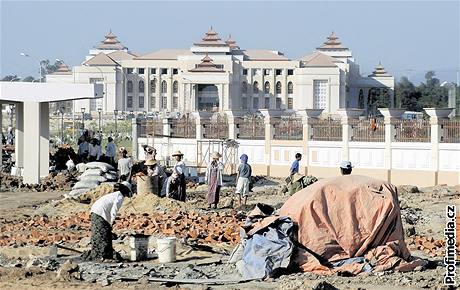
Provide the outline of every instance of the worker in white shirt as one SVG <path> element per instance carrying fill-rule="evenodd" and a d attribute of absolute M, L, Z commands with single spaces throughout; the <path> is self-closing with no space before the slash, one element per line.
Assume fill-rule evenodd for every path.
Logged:
<path fill-rule="evenodd" d="M 113 141 L 113 139 L 112 137 L 108 137 L 108 142 L 105 148 L 106 150 L 105 156 L 107 157 L 109 164 L 114 165 L 115 165 L 115 160 L 117 149 L 117 147 Z"/>
<path fill-rule="evenodd" d="M 83 255 L 84 260 L 114 259 L 120 259 L 121 257 L 118 253 L 114 252 L 112 245 L 112 226 L 119 210 L 123 203 L 124 197 L 132 197 L 131 184 L 125 181 L 120 183 L 116 183 L 114 186 L 114 192 L 105 195 L 99 198 L 91 207 L 91 250 Z"/>
<path fill-rule="evenodd" d="M 185 180 L 186 168 L 185 164 L 183 160 L 183 154 L 179 151 L 177 151 L 171 156 L 175 158 L 176 162 L 176 163 L 173 168 L 173 173 L 170 178 L 171 178 L 171 182 L 175 183 L 178 182 L 179 184 L 177 200 L 185 202 L 186 198 L 186 182 Z"/>
<path fill-rule="evenodd" d="M 129 157 L 126 149 L 123 149 L 123 151 L 121 151 L 121 157 L 118 161 L 119 181 L 130 181 L 131 177 L 131 171 L 133 166 L 133 162 L 131 158 Z"/>
<path fill-rule="evenodd" d="M 102 154 L 101 146 L 99 144 L 99 140 L 98 140 L 95 138 L 93 138 L 90 143 L 89 146 L 89 162 L 98 161 L 99 161 Z"/>

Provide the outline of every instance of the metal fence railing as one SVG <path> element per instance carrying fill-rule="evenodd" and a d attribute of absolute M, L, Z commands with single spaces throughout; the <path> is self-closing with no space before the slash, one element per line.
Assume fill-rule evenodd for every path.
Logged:
<path fill-rule="evenodd" d="M 191 115 L 187 114 L 178 119 L 172 119 L 171 128 L 171 137 L 176 138 L 196 138 L 196 125 L 195 120 Z"/>
<path fill-rule="evenodd" d="M 244 139 L 261 140 L 265 139 L 265 128 L 264 119 L 258 116 L 246 116 L 241 118 L 236 118 L 235 123 L 237 130 L 237 139 Z"/>
<path fill-rule="evenodd" d="M 206 139 L 228 139 L 229 137 L 229 126 L 228 121 L 225 115 L 214 115 L 210 120 L 203 122 L 203 137 Z"/>
<path fill-rule="evenodd" d="M 145 119 L 140 121 L 140 129 L 139 136 L 144 138 L 148 136 L 163 136 L 163 127 L 162 120 L 160 119 L 152 119 L 154 120 L 149 119 Z"/>
<path fill-rule="evenodd" d="M 342 125 L 340 120 L 334 120 L 329 118 L 327 119 L 315 119 L 309 120 L 309 124 L 311 127 L 311 131 L 310 140 L 321 141 L 342 141 Z"/>
<path fill-rule="evenodd" d="M 279 118 L 274 120 L 273 125 L 274 129 L 274 133 L 273 140 L 302 140 L 303 136 L 303 126 L 301 118 L 290 117 L 286 118 Z"/>
<path fill-rule="evenodd" d="M 378 119 L 372 118 L 370 119 L 363 119 L 361 120 L 357 119 L 351 120 L 349 124 L 351 125 L 352 130 L 352 134 L 350 137 L 350 141 L 363 142 L 385 142 L 385 128 L 383 119 Z"/>
<path fill-rule="evenodd" d="M 451 120 L 447 119 L 445 120 L 441 120 L 440 124 L 441 126 L 442 132 L 441 139 L 441 143 L 460 143 L 460 120 L 456 119 L 457 120 Z"/>
<path fill-rule="evenodd" d="M 395 129 L 395 142 L 431 142 L 431 126 L 429 120 L 420 119 L 418 120 L 395 120 L 393 124 Z"/>

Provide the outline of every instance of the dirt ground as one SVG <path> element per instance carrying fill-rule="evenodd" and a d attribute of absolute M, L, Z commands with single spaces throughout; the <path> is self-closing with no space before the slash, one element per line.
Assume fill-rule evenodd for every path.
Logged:
<path fill-rule="evenodd" d="M 338 289 L 432 289 L 447 289 L 442 283 L 443 270 L 441 254 L 434 256 L 409 245 L 412 255 L 430 260 L 433 269 L 428 269 L 405 273 L 390 271 L 372 274 L 361 274 L 355 277 L 330 276 L 324 277 L 309 273 L 297 273 L 281 276 L 275 279 L 220 285 L 190 284 L 180 284 L 149 282 L 146 277 L 152 273 L 158 273 L 163 277 L 189 279 L 205 278 L 210 279 L 215 278 L 233 280 L 240 278 L 234 265 L 227 264 L 228 255 L 235 245 L 232 241 L 206 243 L 199 239 L 204 248 L 197 248 L 182 238 L 178 240 L 177 252 L 178 258 L 177 263 L 161 264 L 154 258 L 144 262 L 138 262 L 106 263 L 82 262 L 72 251 L 60 250 L 57 258 L 51 260 L 47 257 L 49 253 L 49 245 L 16 244 L 0 247 L 0 289 L 98 289 L 103 287 L 109 289 L 203 289 L 333 289 L 320 282 L 328 282 Z M 236 210 L 232 201 L 234 188 L 231 180 L 221 191 L 220 209 L 208 211 L 206 201 L 206 186 L 201 186 L 189 191 L 186 204 L 159 198 L 144 197 L 125 202 L 121 211 L 120 223 L 137 213 L 151 214 L 146 218 L 152 218 L 153 214 L 168 214 L 173 211 L 195 212 L 201 215 L 228 218 L 243 214 L 250 210 L 258 203 L 266 203 L 278 209 L 290 196 L 281 192 L 282 181 L 277 179 L 261 179 L 256 184 L 247 206 Z M 411 186 L 398 187 L 404 229 L 408 240 L 418 236 L 442 240 L 445 221 L 445 208 L 447 204 L 459 204 L 460 186 L 454 187 L 441 186 L 417 189 Z M 35 216 L 45 215 L 59 226 L 59 222 L 88 212 L 90 206 L 84 203 L 64 201 L 61 196 L 63 192 L 19 192 L 9 193 L 1 192 L 0 197 L 0 226 L 11 223 L 27 223 Z M 61 244 L 80 250 L 88 249 L 89 227 L 72 227 L 74 231 L 73 241 Z M 78 275 L 67 279 L 57 278 L 58 269 L 66 260 L 71 260 L 78 264 Z M 114 232 L 119 236 L 114 242 L 114 247 L 125 257 L 130 256 L 126 233 L 114 226 Z M 152 229 L 152 237 L 149 243 L 149 248 L 156 248 L 156 237 L 161 237 L 162 233 Z M 236 223 L 243 220 L 235 217 Z M 1 232 L 0 241 L 5 238 Z M 128 276 L 134 281 L 126 281 Z"/>

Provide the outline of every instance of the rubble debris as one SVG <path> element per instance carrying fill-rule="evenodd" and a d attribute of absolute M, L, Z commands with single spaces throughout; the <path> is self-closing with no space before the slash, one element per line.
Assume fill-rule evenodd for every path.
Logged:
<path fill-rule="evenodd" d="M 239 235 L 238 231 L 241 221 L 237 219 L 235 213 L 208 213 L 204 215 L 196 212 L 185 212 L 176 210 L 168 213 L 159 211 L 154 213 L 132 214 L 121 216 L 114 225 L 115 232 L 126 234 L 142 234 L 149 235 L 158 234 L 194 239 L 201 243 L 227 242 L 233 244 L 239 243 Z M 6 222 L 0 219 L 0 246 L 23 246 L 27 245 L 46 246 L 59 242 L 77 244 L 84 238 L 90 235 L 90 222 L 89 213 L 81 212 L 65 217 L 56 217 L 50 218 L 45 215 L 32 217 L 27 221 L 18 220 Z"/>
<path fill-rule="evenodd" d="M 27 191 L 41 192 L 48 191 L 69 191 L 75 182 L 75 178 L 73 175 L 66 172 L 62 172 L 58 173 L 54 172 L 43 178 L 40 183 L 36 184 L 31 184 L 23 183 L 22 177 L 13 176 L 2 172 L 0 172 L 0 179 L 1 185 L 3 190 L 16 191 L 16 190 Z"/>
<path fill-rule="evenodd" d="M 427 255 L 431 257 L 443 257 L 445 254 L 445 240 L 436 240 L 432 237 L 429 238 L 424 236 L 415 235 L 415 236 L 407 238 L 405 241 L 408 246 L 410 250 L 418 250 L 422 251 Z"/>
<path fill-rule="evenodd" d="M 57 272 L 57 276 L 55 277 L 59 280 L 64 281 L 70 281 L 73 279 L 81 280 L 81 276 L 79 272 L 79 266 L 75 263 L 70 260 L 67 260 L 59 269 Z"/>

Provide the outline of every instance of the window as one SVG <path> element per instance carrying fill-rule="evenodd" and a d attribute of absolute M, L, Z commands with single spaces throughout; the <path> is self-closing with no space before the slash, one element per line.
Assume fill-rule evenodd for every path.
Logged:
<path fill-rule="evenodd" d="M 293 83 L 292 82 L 288 82 L 288 94 L 293 94 Z"/>
<path fill-rule="evenodd" d="M 144 74 L 144 68 L 139 68 L 138 70 L 138 74 Z"/>
<path fill-rule="evenodd" d="M 252 69 L 253 73 L 253 75 L 261 75 L 261 69 Z"/>
<path fill-rule="evenodd" d="M 127 74 L 133 74 L 133 68 L 127 68 Z"/>
<path fill-rule="evenodd" d="M 259 92 L 258 82 L 256 80 L 253 84 L 253 94 L 258 94 Z"/>
<path fill-rule="evenodd" d="M 127 96 L 127 106 L 128 108 L 132 108 L 133 106 L 133 96 Z"/>
<path fill-rule="evenodd" d="M 162 109 L 166 109 L 167 107 L 167 97 L 165 96 L 166 97 L 162 97 L 162 106 L 161 104 Z"/>
<path fill-rule="evenodd" d="M 128 93 L 132 93 L 133 91 L 133 83 L 131 80 L 127 82 L 127 91 Z"/>
<path fill-rule="evenodd" d="M 313 101 L 313 108 L 316 109 L 324 109 L 326 108 L 327 94 L 327 81 L 325 80 L 314 80 L 313 87 L 313 94 L 314 92 Z"/>
<path fill-rule="evenodd" d="M 157 81 L 158 80 L 154 79 L 150 81 L 151 91 L 151 93 L 156 93 Z"/>
<path fill-rule="evenodd" d="M 172 74 L 175 75 L 179 74 L 178 73 L 178 69 L 176 68 L 172 70 Z"/>
<path fill-rule="evenodd" d="M 178 81 L 174 81 L 173 84 L 173 94 L 177 94 L 178 92 Z"/>
<path fill-rule="evenodd" d="M 152 68 L 151 70 L 150 68 L 150 73 L 152 74 L 156 74 L 156 68 Z"/>
<path fill-rule="evenodd" d="M 99 83 L 103 83 L 104 79 L 102 78 L 90 78 L 89 81 L 90 84 Z"/>
<path fill-rule="evenodd" d="M 269 69 L 264 69 L 264 75 L 266 76 L 270 75 L 270 71 L 272 70 Z"/>
<path fill-rule="evenodd" d="M 178 107 L 178 97 L 176 96 L 174 97 L 173 98 L 173 109 L 177 109 Z"/>
<path fill-rule="evenodd" d="M 167 83 L 164 79 L 161 84 L 161 93 L 167 93 Z"/>
<path fill-rule="evenodd" d="M 293 74 L 294 70 L 292 69 L 288 69 L 288 75 L 293 75 L 294 73 Z"/>
<path fill-rule="evenodd" d="M 144 108 L 144 96 L 139 96 L 139 108 Z"/>
<path fill-rule="evenodd" d="M 161 74 L 167 74 L 168 70 L 167 68 L 162 68 L 161 70 Z"/>
<path fill-rule="evenodd" d="M 247 75 L 248 74 L 248 70 L 247 69 L 243 69 L 242 72 L 243 75 Z"/>
<path fill-rule="evenodd" d="M 292 111 L 293 107 L 293 98 L 288 98 L 288 104 L 287 105 L 288 109 L 291 109 Z"/>
<path fill-rule="evenodd" d="M 259 107 L 259 98 L 253 98 L 253 109 L 258 109 Z"/>
<path fill-rule="evenodd" d="M 242 109 L 246 110 L 247 108 L 247 99 L 248 98 L 244 97 L 240 100 L 242 100 Z"/>
<path fill-rule="evenodd" d="M 270 98 L 265 98 L 264 103 L 264 109 L 269 109 L 270 107 Z"/>
<path fill-rule="evenodd" d="M 242 84 L 242 94 L 247 94 L 247 84 L 248 83 L 244 82 Z"/>
<path fill-rule="evenodd" d="M 156 97 L 155 96 L 151 96 L 151 106 L 152 108 L 156 108 Z"/>
<path fill-rule="evenodd" d="M 279 109 L 277 110 L 281 109 L 281 105 L 282 103 L 281 98 L 276 98 L 276 109 Z"/>
<path fill-rule="evenodd" d="M 279 80 L 276 84 L 276 94 L 281 94 L 282 88 L 281 82 Z"/>
<path fill-rule="evenodd" d="M 264 92 L 265 94 L 269 94 L 270 92 L 270 84 L 267 80 L 267 82 L 265 82 L 264 87 Z"/>
<path fill-rule="evenodd" d="M 144 93 L 144 81 L 141 80 L 138 85 L 139 93 Z"/>
<path fill-rule="evenodd" d="M 282 75 L 282 70 L 280 69 L 276 69 L 275 72 L 276 76 L 278 76 Z"/>

